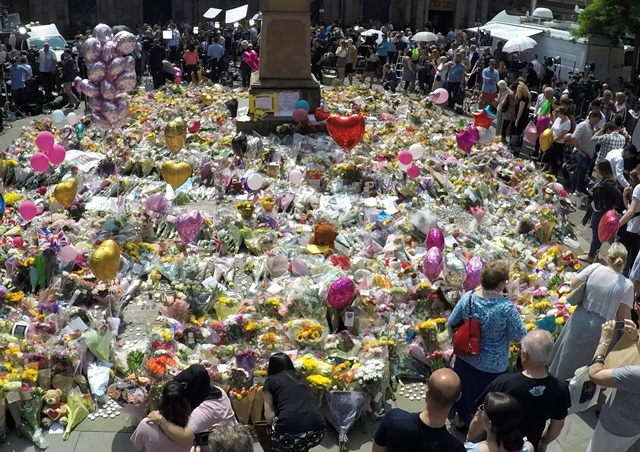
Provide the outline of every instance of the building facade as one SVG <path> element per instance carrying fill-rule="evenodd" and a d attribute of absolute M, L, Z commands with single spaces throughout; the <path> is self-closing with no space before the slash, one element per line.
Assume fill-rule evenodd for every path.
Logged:
<path fill-rule="evenodd" d="M 42 23 L 55 23 L 64 35 L 70 36 L 102 22 L 112 25 L 122 24 L 132 27 L 139 23 L 163 23 L 171 19 L 179 23 L 185 19 L 193 25 L 204 21 L 202 15 L 210 6 L 226 10 L 249 3 L 249 18 L 260 9 L 260 0 L 8 0 L 10 12 L 19 12 L 24 22 L 35 21 Z M 503 10 L 523 14 L 531 8 L 531 0 L 311 0 L 310 9 L 312 23 L 340 20 L 347 25 L 376 21 L 393 23 L 396 29 L 406 26 L 420 30 L 428 20 L 437 30 L 445 32 L 450 28 L 464 28 L 473 26 L 477 19 L 484 23 Z M 567 0 L 538 0 L 539 6 L 550 7 L 559 18 L 570 19 L 574 3 Z M 224 11 L 216 20 L 224 23 Z"/>

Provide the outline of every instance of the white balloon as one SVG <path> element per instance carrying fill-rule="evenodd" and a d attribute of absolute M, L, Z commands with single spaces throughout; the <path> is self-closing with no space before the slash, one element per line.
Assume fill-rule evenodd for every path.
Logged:
<path fill-rule="evenodd" d="M 409 151 L 412 155 L 414 159 L 418 159 L 422 157 L 424 155 L 425 151 L 424 147 L 418 143 L 414 143 L 416 144 L 411 145 L 409 149 Z"/>
<path fill-rule="evenodd" d="M 405 171 L 413 164 L 411 163 L 405 165 L 400 162 L 398 162 L 398 166 L 400 170 Z"/>
<path fill-rule="evenodd" d="M 298 185 L 302 182 L 303 178 L 303 173 L 298 169 L 293 169 L 289 174 L 289 179 L 293 185 Z"/>
<path fill-rule="evenodd" d="M 246 183 L 249 188 L 250 189 L 255 191 L 260 189 L 262 187 L 263 179 L 262 175 L 261 175 L 257 173 L 252 173 L 251 175 L 247 177 Z"/>
<path fill-rule="evenodd" d="M 490 129 L 485 129 L 480 135 L 480 136 L 478 141 L 483 144 L 490 144 L 493 140 L 493 131 Z"/>

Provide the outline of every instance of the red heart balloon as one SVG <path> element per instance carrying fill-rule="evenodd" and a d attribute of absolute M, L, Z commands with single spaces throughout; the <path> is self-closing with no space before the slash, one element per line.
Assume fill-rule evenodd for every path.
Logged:
<path fill-rule="evenodd" d="M 334 141 L 344 149 L 349 151 L 361 141 L 365 132 L 365 122 L 363 117 L 359 115 L 343 116 L 332 115 L 326 120 L 327 130 Z"/>
<path fill-rule="evenodd" d="M 316 120 L 316 121 L 320 122 L 324 121 L 330 117 L 331 116 L 330 112 L 326 110 L 321 107 L 317 107 L 314 112 L 314 116 Z"/>

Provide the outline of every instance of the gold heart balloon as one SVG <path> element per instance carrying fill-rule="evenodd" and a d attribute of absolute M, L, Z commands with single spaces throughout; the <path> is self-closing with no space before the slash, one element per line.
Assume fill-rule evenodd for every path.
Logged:
<path fill-rule="evenodd" d="M 75 178 L 71 178 L 57 184 L 54 190 L 53 194 L 56 200 L 63 206 L 67 208 L 72 204 L 77 194 L 78 188 L 78 184 Z"/>
<path fill-rule="evenodd" d="M 202 94 L 201 98 L 203 103 L 208 106 L 212 105 L 213 104 L 213 100 L 212 95 L 204 93 L 206 94 Z"/>
<path fill-rule="evenodd" d="M 162 175 L 165 181 L 175 190 L 187 181 L 192 173 L 192 166 L 185 162 L 179 162 L 167 161 L 162 164 L 161 171 Z"/>
<path fill-rule="evenodd" d="M 179 117 L 166 124 L 165 128 L 165 143 L 174 155 L 178 153 L 184 146 L 187 132 L 187 125 L 181 117 Z"/>
<path fill-rule="evenodd" d="M 90 267 L 92 272 L 99 280 L 107 282 L 112 280 L 116 275 L 119 267 L 120 259 L 120 250 L 117 244 L 112 240 L 106 240 L 99 245 L 93 253 L 90 259 Z"/>

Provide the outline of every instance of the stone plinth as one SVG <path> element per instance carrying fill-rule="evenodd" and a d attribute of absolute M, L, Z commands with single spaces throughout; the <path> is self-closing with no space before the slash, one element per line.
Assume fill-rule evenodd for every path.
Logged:
<path fill-rule="evenodd" d="M 300 93 L 300 98 L 309 102 L 311 114 L 320 104 L 320 86 L 311 76 L 310 63 L 311 59 L 310 40 L 310 0 L 261 0 L 262 22 L 260 45 L 260 65 L 258 77 L 251 87 L 250 94 L 255 95 L 268 93 L 289 92 L 296 91 Z M 264 121 L 269 125 L 258 126 L 254 121 L 256 131 L 259 127 L 263 130 L 266 126 L 270 131 L 283 122 L 293 122 L 291 117 L 275 117 L 268 115 Z"/>

